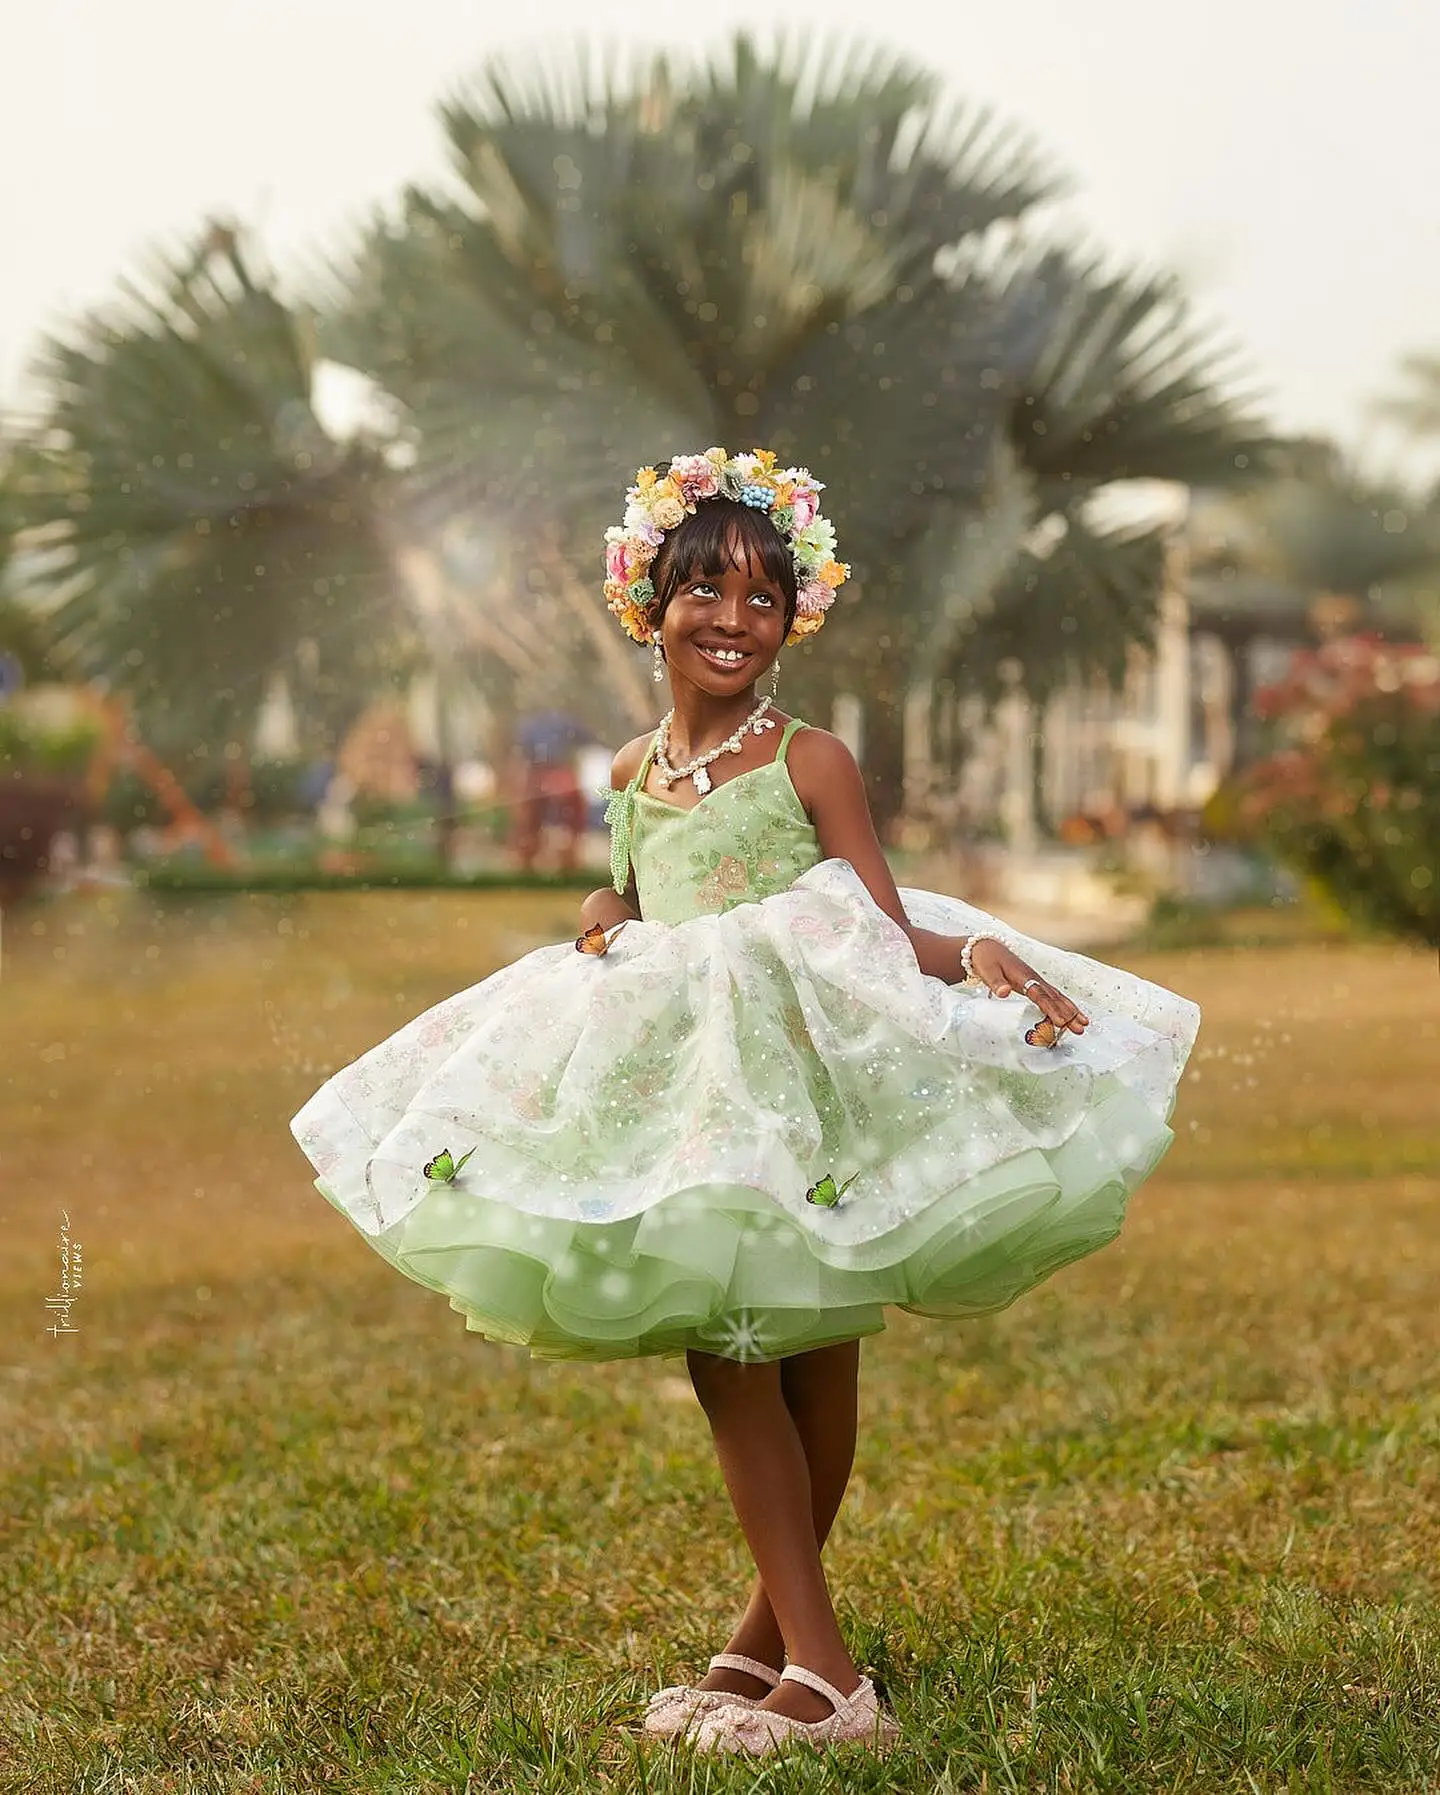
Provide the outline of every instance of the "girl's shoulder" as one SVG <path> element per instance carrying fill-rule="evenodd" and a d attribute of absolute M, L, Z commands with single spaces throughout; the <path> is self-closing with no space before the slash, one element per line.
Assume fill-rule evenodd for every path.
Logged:
<path fill-rule="evenodd" d="M 865 783 L 855 758 L 838 735 L 808 723 L 795 731 L 785 756 L 790 766 L 790 783 L 809 818 L 815 820 L 837 807 L 853 810 L 857 804 L 865 808 Z"/>
<path fill-rule="evenodd" d="M 633 738 L 618 750 L 613 759 L 611 774 L 612 789 L 623 790 L 637 774 L 655 734 L 653 728 Z"/>
<path fill-rule="evenodd" d="M 858 766 L 849 748 L 841 738 L 830 731 L 805 723 L 794 734 L 788 747 L 787 758 L 794 779 L 812 778 L 818 785 L 836 777 L 858 776 Z"/>

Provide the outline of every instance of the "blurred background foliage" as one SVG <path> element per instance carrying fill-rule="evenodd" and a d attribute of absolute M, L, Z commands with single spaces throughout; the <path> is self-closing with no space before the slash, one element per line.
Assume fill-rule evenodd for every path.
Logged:
<path fill-rule="evenodd" d="M 26 587 L 46 615 L 46 650 L 71 677 L 100 677 L 128 695 L 147 741 L 177 750 L 196 730 L 245 738 L 272 674 L 286 675 L 307 744 L 326 745 L 374 692 L 426 663 L 475 680 L 499 721 L 542 700 L 572 709 L 604 737 L 643 723 L 649 694 L 598 603 L 598 542 L 634 466 L 693 446 L 765 444 L 820 471 L 854 578 L 852 613 L 821 656 L 793 656 L 784 676 L 791 706 L 820 715 L 841 689 L 861 696 L 871 796 L 883 820 L 899 804 L 901 704 L 916 681 L 948 668 L 956 697 L 995 689 L 996 669 L 1024 637 L 1023 677 L 1040 689 L 1072 669 L 1106 668 L 1152 621 L 1162 566 L 1157 532 L 1097 523 L 1091 501 L 1122 482 L 1164 478 L 1221 489 L 1254 481 L 1271 447 L 1216 344 L 1195 328 L 1177 288 L 1051 239 L 1032 217 L 1065 183 L 1030 142 L 903 60 L 858 43 L 760 53 L 744 35 L 709 62 L 626 65 L 583 48 L 527 63 L 497 59 L 442 109 L 453 169 L 444 192 L 411 188 L 307 301 L 283 299 L 236 226 L 220 224 L 46 349 L 41 371 L 52 402 L 25 442 L 13 498 L 33 546 Z M 314 376 L 321 353 L 370 382 L 368 419 L 339 439 L 317 416 Z"/>
<path fill-rule="evenodd" d="M 710 64 L 682 69 L 665 58 L 631 71 L 579 53 L 568 62 L 496 63 L 443 113 L 452 153 L 453 194 L 408 193 L 401 218 L 372 230 L 328 322 L 336 355 L 401 399 L 417 445 L 411 483 L 438 512 L 502 506 L 591 581 L 600 532 L 619 514 L 616 474 L 688 445 L 762 443 L 823 473 L 844 554 L 855 570 L 844 627 L 824 656 L 795 655 L 786 671 L 787 702 L 823 717 L 838 690 L 861 696 L 871 803 L 884 820 L 899 805 L 903 698 L 940 663 L 958 659 L 967 676 L 953 691 L 992 690 L 1000 640 L 975 627 L 1003 594 L 1002 577 L 1039 528 L 1084 528 L 1087 503 L 1101 487 L 1145 477 L 1227 484 L 1254 477 L 1267 443 L 1225 383 L 1225 359 L 1193 326 L 1169 283 L 1107 272 L 1098 258 L 1058 248 L 1030 229 L 1030 216 L 1064 184 L 1035 148 L 981 109 L 951 101 L 929 75 L 881 52 L 817 42 L 764 59 L 743 36 Z M 1105 612 L 1100 629 L 1030 640 L 1026 670 L 1041 683 L 1059 664 L 1112 665 L 1116 639 L 1148 626 L 1159 587 L 1152 577 L 1147 603 Z M 1131 538 L 1090 532 L 1089 548 L 1120 563 L 1109 585 L 1131 591 L 1139 566 Z"/>
<path fill-rule="evenodd" d="M 1266 840 L 1340 914 L 1364 927 L 1440 946 L 1440 655 L 1422 646 L 1349 635 L 1297 656 L 1287 677 L 1257 694 L 1257 711 L 1275 726 L 1275 752 L 1247 769 L 1238 782 L 1237 828 Z"/>
<path fill-rule="evenodd" d="M 158 260 L 147 281 L 126 284 L 115 316 L 92 316 L 46 347 L 39 367 L 51 400 L 42 424 L 17 457 L 16 500 L 21 522 L 33 526 L 36 558 L 29 589 L 43 593 L 46 632 L 55 661 L 72 678 L 99 678 L 129 698 L 143 734 L 159 752 L 182 751 L 197 739 L 249 738 L 271 671 L 286 670 L 310 735 L 322 742 L 350 717 L 357 695 L 399 669 L 414 634 L 394 588 L 382 539 L 383 463 L 378 447 L 361 436 L 340 444 L 322 429 L 313 410 L 314 328 L 308 313 L 285 305 L 253 272 L 235 230 L 216 224 L 183 263 Z"/>
<path fill-rule="evenodd" d="M 1363 478 L 1330 444 L 1276 442 L 1222 343 L 1198 325 L 1177 283 L 1059 238 L 1046 210 L 1067 181 L 1029 139 L 887 50 L 820 39 L 763 53 L 743 33 L 706 61 L 628 60 L 585 46 L 493 60 L 441 107 L 451 173 L 372 218 L 304 296 L 283 293 L 241 225 L 218 221 L 47 344 L 39 365 L 47 406 L 10 439 L 0 466 L 0 641 L 30 674 L 96 681 L 126 701 L 143 740 L 174 762 L 249 751 L 262 701 L 283 680 L 303 756 L 324 758 L 368 703 L 426 673 L 443 719 L 463 690 L 480 697 L 498 762 L 521 712 L 559 707 L 612 743 L 653 720 L 655 688 L 599 601 L 601 535 L 635 466 L 692 448 L 765 444 L 819 473 L 853 575 L 823 649 L 786 655 L 781 687 L 787 707 L 824 721 L 839 692 L 858 699 L 871 804 L 883 829 L 902 803 L 904 703 L 929 688 L 940 740 L 961 740 L 960 707 L 1019 688 L 1038 701 L 1075 677 L 1121 678 L 1130 645 L 1151 641 L 1177 533 L 1149 481 L 1189 490 L 1184 567 L 1197 623 L 1237 642 L 1275 618 L 1306 629 L 1436 627 L 1437 504 Z M 1440 362 L 1414 357 L 1386 408 L 1418 431 L 1440 420 Z M 343 419 L 323 402 L 323 378 L 344 371 L 352 398 Z"/>

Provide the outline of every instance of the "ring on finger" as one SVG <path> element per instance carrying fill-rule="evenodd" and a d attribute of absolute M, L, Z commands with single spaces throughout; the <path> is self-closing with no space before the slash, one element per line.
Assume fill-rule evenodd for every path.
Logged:
<path fill-rule="evenodd" d="M 1031 977 L 1024 982 L 1021 988 L 1022 994 L 1028 992 L 1032 987 L 1040 985 L 1042 981 L 1036 977 Z"/>

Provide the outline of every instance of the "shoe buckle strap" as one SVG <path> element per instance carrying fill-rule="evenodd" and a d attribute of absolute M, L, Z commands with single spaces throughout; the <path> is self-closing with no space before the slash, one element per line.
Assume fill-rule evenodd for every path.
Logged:
<path fill-rule="evenodd" d="M 790 1664 L 782 1671 L 780 1681 L 789 1680 L 806 1685 L 827 1698 L 837 1713 L 846 1718 L 850 1716 L 857 1700 L 862 1697 L 870 1680 L 863 1677 L 854 1693 L 847 1697 L 840 1690 L 817 1673 L 799 1665 Z"/>
<path fill-rule="evenodd" d="M 778 1686 L 781 1678 L 770 1666 L 742 1654 L 720 1653 L 709 1659 L 709 1669 L 729 1669 L 744 1672 L 760 1680 L 772 1689 Z"/>

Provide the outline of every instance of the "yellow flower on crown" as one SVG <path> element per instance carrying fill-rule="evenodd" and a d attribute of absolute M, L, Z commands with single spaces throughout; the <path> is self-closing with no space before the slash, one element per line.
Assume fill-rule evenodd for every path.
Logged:
<path fill-rule="evenodd" d="M 835 530 L 818 510 L 818 494 L 825 488 L 804 468 L 777 469 L 776 452 L 761 448 L 731 457 L 722 447 L 712 447 L 700 454 L 675 456 L 663 473 L 653 467 L 640 468 L 628 490 L 624 522 L 607 530 L 605 602 L 632 640 L 646 644 L 654 639 L 652 616 L 658 600 L 650 569 L 667 535 L 709 499 L 722 496 L 766 513 L 792 553 L 797 581 L 796 614 L 785 644 L 790 645 L 818 631 L 833 600 L 834 591 L 849 577 L 850 567 L 834 558 Z"/>

